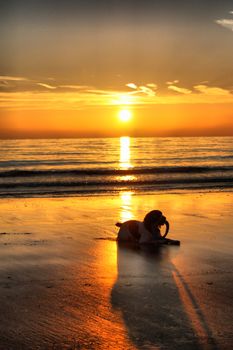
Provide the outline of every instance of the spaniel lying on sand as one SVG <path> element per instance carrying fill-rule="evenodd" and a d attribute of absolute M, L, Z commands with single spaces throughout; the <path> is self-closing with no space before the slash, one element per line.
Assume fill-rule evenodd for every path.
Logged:
<path fill-rule="evenodd" d="M 165 216 L 163 216 L 162 212 L 158 210 L 153 210 L 146 215 L 143 222 L 135 220 L 130 220 L 123 223 L 117 223 L 116 226 L 120 227 L 118 234 L 117 240 L 121 242 L 133 242 L 141 244 L 153 242 L 157 240 L 161 240 L 165 238 L 168 233 L 169 229 L 169 224 Z M 164 235 L 161 235 L 160 228 L 162 225 L 166 225 L 166 231 Z"/>

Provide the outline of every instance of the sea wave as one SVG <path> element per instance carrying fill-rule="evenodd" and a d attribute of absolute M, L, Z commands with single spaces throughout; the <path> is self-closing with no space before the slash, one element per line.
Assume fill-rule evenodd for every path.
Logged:
<path fill-rule="evenodd" d="M 196 178 L 190 176 L 185 178 L 181 176 L 181 177 L 162 179 L 157 180 L 155 179 L 145 179 L 141 180 L 133 179 L 129 179 L 126 181 L 120 178 L 99 181 L 94 178 L 93 181 L 72 181 L 68 180 L 57 181 L 49 180 L 51 181 L 27 182 L 22 181 L 18 182 L 7 182 L 0 184 L 0 197 L 25 197 L 56 196 L 77 195 L 106 193 L 112 193 L 122 191 L 151 192 L 158 191 L 183 190 L 195 190 L 193 189 L 205 190 L 209 189 L 214 190 L 229 190 L 233 189 L 233 177 L 220 176 L 210 177 L 205 176 Z"/>
<path fill-rule="evenodd" d="M 135 186 L 140 185 L 158 185 L 181 184 L 190 184 L 197 183 L 201 184 L 214 183 L 232 183 L 233 187 L 233 177 L 216 177 L 212 178 L 206 177 L 200 178 L 178 178 L 174 179 L 152 180 L 145 180 L 141 181 L 135 180 L 130 180 L 130 179 L 126 181 L 122 180 L 109 180 L 104 182 L 102 181 L 53 181 L 47 182 L 49 181 L 35 182 L 21 182 L 17 183 L 13 182 L 8 183 L 0 184 L 0 188 L 13 188 L 26 187 L 30 188 L 41 187 L 82 187 L 86 186 L 87 187 L 103 185 L 106 186 L 110 186 L 133 185 Z"/>
<path fill-rule="evenodd" d="M 140 168 L 118 169 L 61 169 L 31 170 L 18 169 L 5 171 L 0 171 L 0 178 L 11 177 L 21 177 L 44 176 L 57 176 L 61 175 L 74 176 L 81 176 L 85 175 L 87 176 L 106 175 L 115 176 L 147 174 L 163 174 L 178 173 L 187 174 L 198 173 L 229 172 L 233 171 L 233 166 L 165 166 L 160 167 L 150 167 Z"/>
<path fill-rule="evenodd" d="M 192 189 L 197 188 L 203 190 L 208 188 L 220 190 L 233 188 L 233 149 L 232 138 L 127 138 L 115 139 L 94 139 L 54 140 L 34 140 L 0 141 L 0 197 L 9 196 L 41 196 L 46 195 L 57 196 L 83 194 L 107 193 L 122 190 L 138 192 L 177 189 Z"/>

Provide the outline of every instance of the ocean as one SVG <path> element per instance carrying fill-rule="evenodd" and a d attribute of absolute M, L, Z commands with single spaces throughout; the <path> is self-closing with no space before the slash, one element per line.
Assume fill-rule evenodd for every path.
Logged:
<path fill-rule="evenodd" d="M 128 191 L 148 193 L 159 191 L 208 190 L 228 190 L 233 188 L 233 137 L 196 137 L 144 138 L 122 137 L 120 138 L 95 138 L 61 139 L 7 140 L 0 140 L 0 197 L 39 197 L 68 196 L 115 193 L 121 191 Z"/>

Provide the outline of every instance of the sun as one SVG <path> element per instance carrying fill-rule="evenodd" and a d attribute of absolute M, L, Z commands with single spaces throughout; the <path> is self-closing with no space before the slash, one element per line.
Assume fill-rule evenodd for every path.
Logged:
<path fill-rule="evenodd" d="M 121 110 L 119 113 L 119 117 L 120 121 L 124 122 L 128 122 L 132 117 L 132 115 L 131 111 L 127 110 Z"/>

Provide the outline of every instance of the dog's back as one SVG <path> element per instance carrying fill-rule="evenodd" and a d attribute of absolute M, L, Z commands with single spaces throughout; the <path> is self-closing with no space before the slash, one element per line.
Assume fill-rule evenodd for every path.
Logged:
<path fill-rule="evenodd" d="M 117 240 L 120 241 L 125 241 L 138 242 L 140 238 L 139 229 L 139 227 L 140 221 L 134 220 L 129 220 L 123 223 L 117 223 L 116 226 L 121 228 L 119 229 Z"/>
<path fill-rule="evenodd" d="M 149 231 L 145 228 L 144 223 L 136 220 L 129 220 L 123 223 L 116 223 L 116 226 L 121 228 L 120 229 L 118 233 L 117 241 L 124 242 L 125 242 L 146 243 L 152 239 L 151 235 Z"/>

